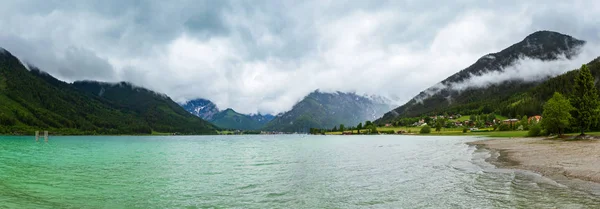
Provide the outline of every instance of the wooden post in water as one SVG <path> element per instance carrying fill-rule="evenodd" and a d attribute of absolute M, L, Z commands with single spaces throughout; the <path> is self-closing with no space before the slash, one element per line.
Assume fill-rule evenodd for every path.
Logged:
<path fill-rule="evenodd" d="M 44 131 L 44 138 L 45 142 L 48 142 L 48 131 Z"/>
<path fill-rule="evenodd" d="M 38 142 L 39 140 L 39 131 L 35 131 L 35 141 Z"/>

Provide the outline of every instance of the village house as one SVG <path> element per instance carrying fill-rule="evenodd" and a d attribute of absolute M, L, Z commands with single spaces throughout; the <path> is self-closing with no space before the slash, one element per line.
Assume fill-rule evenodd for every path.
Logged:
<path fill-rule="evenodd" d="M 543 116 L 537 115 L 535 116 L 529 117 L 528 119 L 528 123 L 533 123 L 531 122 L 539 123 L 541 121 L 542 117 Z"/>
<path fill-rule="evenodd" d="M 413 123 L 413 126 L 420 126 L 425 123 L 425 120 L 423 119 L 421 119 L 417 122 Z"/>
<path fill-rule="evenodd" d="M 519 119 L 505 119 L 507 120 L 503 120 L 503 124 L 512 125 L 514 125 L 519 122 Z"/>

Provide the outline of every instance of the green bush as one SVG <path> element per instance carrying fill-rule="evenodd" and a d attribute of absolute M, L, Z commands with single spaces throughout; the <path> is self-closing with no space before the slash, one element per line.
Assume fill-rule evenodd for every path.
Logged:
<path fill-rule="evenodd" d="M 467 128 L 463 128 L 462 133 L 467 133 L 468 131 L 468 129 Z"/>
<path fill-rule="evenodd" d="M 528 136 L 530 137 L 534 137 L 541 136 L 542 132 L 542 130 L 541 126 L 536 124 L 537 125 L 531 125 L 533 126 L 529 127 Z"/>
<path fill-rule="evenodd" d="M 380 133 L 387 134 L 395 134 L 394 130 L 389 130 L 385 131 L 379 131 Z"/>
<path fill-rule="evenodd" d="M 505 124 L 500 124 L 502 125 L 499 125 L 497 130 L 500 131 L 510 131 L 510 129 L 511 129 L 509 125 Z"/>
<path fill-rule="evenodd" d="M 427 134 L 431 133 L 431 127 L 427 125 L 426 125 L 422 127 L 420 131 L 420 134 Z"/>
<path fill-rule="evenodd" d="M 540 132 L 540 136 L 547 136 L 550 134 L 546 131 L 548 130 L 543 130 Z"/>

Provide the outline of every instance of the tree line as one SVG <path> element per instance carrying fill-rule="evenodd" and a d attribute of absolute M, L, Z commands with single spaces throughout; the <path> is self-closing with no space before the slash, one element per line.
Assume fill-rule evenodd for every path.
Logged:
<path fill-rule="evenodd" d="M 588 67 L 584 64 L 578 71 L 574 79 L 574 83 L 572 92 L 566 96 L 558 92 L 554 92 L 553 96 L 545 103 L 543 112 L 542 127 L 546 130 L 548 134 L 556 134 L 561 135 L 566 131 L 579 131 L 580 135 L 584 135 L 586 131 L 589 131 L 591 127 L 598 125 L 598 116 L 600 105 L 598 94 L 598 90 L 595 85 L 595 79 Z"/>

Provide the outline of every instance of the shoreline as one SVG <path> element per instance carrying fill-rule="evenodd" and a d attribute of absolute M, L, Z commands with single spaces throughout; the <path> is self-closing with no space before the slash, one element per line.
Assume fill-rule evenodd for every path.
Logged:
<path fill-rule="evenodd" d="M 600 183 L 600 140 L 590 140 L 572 141 L 556 140 L 540 138 L 492 138 L 466 143 L 469 145 L 474 145 L 478 149 L 482 148 L 497 152 L 497 156 L 487 158 L 486 161 L 500 168 L 531 171 L 552 179 L 565 180 L 571 180 L 576 179 L 596 183 Z"/>

